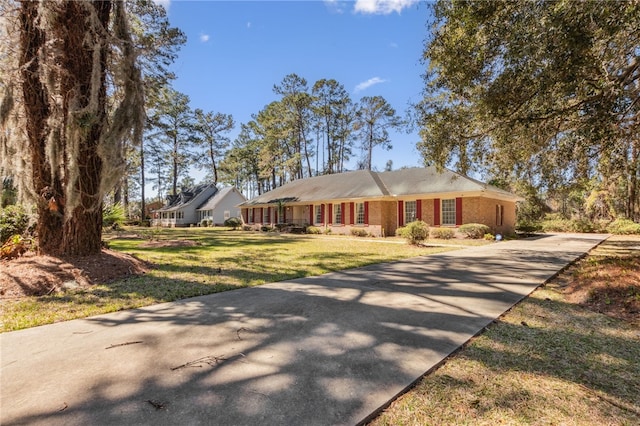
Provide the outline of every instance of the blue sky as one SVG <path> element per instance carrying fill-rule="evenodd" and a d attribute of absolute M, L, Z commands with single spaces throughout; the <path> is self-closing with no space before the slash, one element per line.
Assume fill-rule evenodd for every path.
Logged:
<path fill-rule="evenodd" d="M 175 89 L 190 96 L 192 108 L 234 115 L 237 127 L 230 135 L 233 139 L 238 132 L 241 123 L 246 123 L 265 106 L 279 97 L 271 90 L 288 74 L 295 73 L 306 79 L 310 88 L 319 78 L 334 79 L 343 84 L 355 102 L 364 96 L 382 96 L 403 116 L 409 103 L 420 99 L 424 66 L 420 62 L 430 12 L 426 2 L 415 0 L 318 1 L 157 1 L 167 7 L 170 24 L 184 31 L 188 38 L 172 68 L 179 78 L 173 83 Z M 382 170 L 388 160 L 392 160 L 394 170 L 403 166 L 420 166 L 422 161 L 415 148 L 418 137 L 416 132 L 410 134 L 393 132 L 391 151 L 375 150 L 373 156 L 374 167 Z M 355 168 L 355 159 L 349 166 Z"/>

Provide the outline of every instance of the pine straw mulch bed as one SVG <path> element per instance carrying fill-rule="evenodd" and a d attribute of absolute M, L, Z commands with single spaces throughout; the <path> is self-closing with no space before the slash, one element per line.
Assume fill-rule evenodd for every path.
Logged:
<path fill-rule="evenodd" d="M 130 255 L 104 248 L 100 254 L 87 256 L 71 256 L 61 257 L 38 255 L 33 252 L 28 252 L 23 256 L 10 260 L 0 260 L 0 299 L 12 299 L 30 296 L 40 296 L 52 293 L 67 288 L 73 288 L 111 282 L 131 276 L 145 274 L 152 266 Z"/>
<path fill-rule="evenodd" d="M 589 256 L 573 265 L 566 270 L 557 278 L 556 282 L 566 301 L 570 303 L 578 304 L 591 310 L 640 326 L 640 236 L 612 236 L 589 254 Z"/>

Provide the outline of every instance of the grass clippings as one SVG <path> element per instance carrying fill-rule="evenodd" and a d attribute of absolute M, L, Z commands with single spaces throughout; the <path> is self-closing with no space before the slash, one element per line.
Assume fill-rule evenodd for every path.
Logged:
<path fill-rule="evenodd" d="M 637 278 L 640 240 L 613 237 L 556 279 L 536 291 L 495 322 L 437 369 L 423 378 L 409 391 L 397 399 L 374 420 L 371 425 L 580 425 L 640 425 L 640 328 L 637 323 L 639 312 L 625 307 L 637 294 L 640 282 Z M 609 297 L 606 310 L 601 313 L 600 295 L 606 290 Z M 619 307 L 626 310 L 624 315 L 614 315 Z M 631 286 L 632 291 L 616 291 Z"/>

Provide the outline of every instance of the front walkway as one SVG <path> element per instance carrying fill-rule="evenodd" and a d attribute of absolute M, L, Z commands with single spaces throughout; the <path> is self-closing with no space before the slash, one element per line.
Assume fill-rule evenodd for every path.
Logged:
<path fill-rule="evenodd" d="M 361 422 L 526 295 L 608 236 L 564 234 L 495 244 L 260 286 L 8 333 L 0 335 L 0 424 L 85 425 L 212 425 L 317 425 L 354 424 Z"/>

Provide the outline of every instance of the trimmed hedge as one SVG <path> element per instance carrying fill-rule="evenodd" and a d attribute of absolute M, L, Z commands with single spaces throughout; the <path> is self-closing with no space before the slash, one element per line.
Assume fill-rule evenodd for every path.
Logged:
<path fill-rule="evenodd" d="M 351 228 L 351 234 L 358 237 L 367 237 L 369 234 L 365 229 L 355 228 Z"/>
<path fill-rule="evenodd" d="M 402 232 L 402 236 L 406 239 L 409 244 L 416 245 L 425 240 L 429 238 L 429 227 L 424 221 L 418 220 L 409 223 L 405 226 Z"/>
<path fill-rule="evenodd" d="M 455 235 L 455 230 L 451 228 L 435 228 L 431 229 L 430 234 L 431 238 L 449 240 L 447 239 L 452 239 Z"/>
<path fill-rule="evenodd" d="M 230 217 L 224 221 L 224 226 L 230 227 L 234 230 L 235 230 L 242 225 L 242 221 L 239 218 L 235 217 Z"/>
<path fill-rule="evenodd" d="M 307 226 L 306 229 L 305 233 L 308 234 L 318 235 L 322 233 L 321 229 L 315 226 Z"/>
<path fill-rule="evenodd" d="M 469 224 L 464 224 L 459 227 L 459 232 L 463 233 L 467 238 L 474 239 L 480 239 L 484 238 L 484 235 L 491 232 L 491 229 L 486 225 L 478 223 L 467 223 Z"/>

